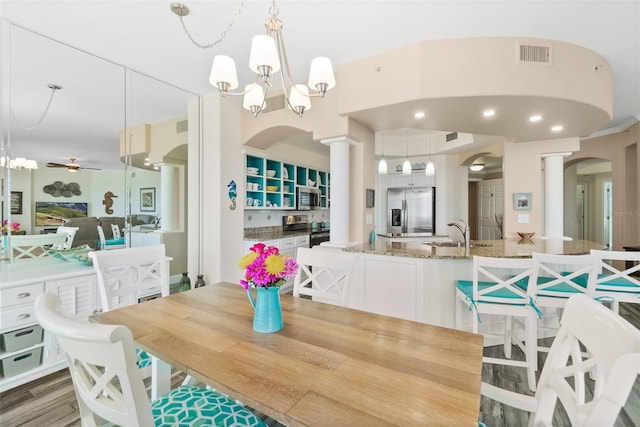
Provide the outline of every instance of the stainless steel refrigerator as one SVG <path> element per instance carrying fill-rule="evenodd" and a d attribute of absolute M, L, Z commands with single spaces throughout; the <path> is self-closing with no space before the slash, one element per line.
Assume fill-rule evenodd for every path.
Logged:
<path fill-rule="evenodd" d="M 387 191 L 387 212 L 388 218 L 387 233 L 428 234 L 435 234 L 435 187 L 408 187 L 406 188 L 389 188 Z"/>

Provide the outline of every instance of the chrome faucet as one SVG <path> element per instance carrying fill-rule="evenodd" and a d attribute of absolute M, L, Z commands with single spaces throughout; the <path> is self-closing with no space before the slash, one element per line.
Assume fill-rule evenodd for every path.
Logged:
<path fill-rule="evenodd" d="M 446 225 L 451 226 L 453 226 L 459 229 L 463 237 L 466 249 L 470 249 L 470 227 L 462 220 L 456 220 L 453 222 L 451 222 Z"/>

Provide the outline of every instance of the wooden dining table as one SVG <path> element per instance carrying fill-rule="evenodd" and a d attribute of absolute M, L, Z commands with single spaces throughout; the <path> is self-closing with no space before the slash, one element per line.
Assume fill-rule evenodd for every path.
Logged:
<path fill-rule="evenodd" d="M 253 309 L 242 286 L 230 283 L 218 283 L 93 316 L 91 320 L 99 323 L 124 325 L 130 329 L 138 346 L 167 364 L 269 416 L 288 426 L 375 426 L 382 425 L 415 426 L 438 425 L 476 426 L 479 413 L 483 339 L 481 335 L 376 314 L 281 294 L 284 328 L 276 333 L 260 334 L 252 329 Z"/>

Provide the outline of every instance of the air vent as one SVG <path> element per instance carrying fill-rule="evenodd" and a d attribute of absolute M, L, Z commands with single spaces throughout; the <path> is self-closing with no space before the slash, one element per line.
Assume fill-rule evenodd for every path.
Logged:
<path fill-rule="evenodd" d="M 551 64 L 551 48 L 552 47 L 548 46 L 525 44 L 518 44 L 518 63 L 525 63 Z"/>
<path fill-rule="evenodd" d="M 188 120 L 183 120 L 176 123 L 176 133 L 180 133 L 188 131 Z"/>
<path fill-rule="evenodd" d="M 458 135 L 457 132 L 453 132 L 446 135 L 446 142 L 449 142 L 457 139 Z"/>
<path fill-rule="evenodd" d="M 285 108 L 286 103 L 284 95 L 278 95 L 266 99 L 266 108 L 262 111 L 265 113 L 280 110 Z"/>

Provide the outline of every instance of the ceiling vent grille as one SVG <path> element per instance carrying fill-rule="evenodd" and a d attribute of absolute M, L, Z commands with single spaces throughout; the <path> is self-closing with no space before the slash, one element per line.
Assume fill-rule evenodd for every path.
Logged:
<path fill-rule="evenodd" d="M 176 133 L 180 133 L 187 132 L 188 130 L 188 120 L 183 120 L 176 123 Z"/>
<path fill-rule="evenodd" d="M 551 46 L 524 44 L 518 44 L 518 63 L 522 63 L 551 64 Z"/>
<path fill-rule="evenodd" d="M 456 140 L 458 136 L 457 132 L 453 132 L 446 135 L 446 142 L 450 142 Z"/>
<path fill-rule="evenodd" d="M 266 113 L 279 110 L 284 109 L 286 104 L 285 95 L 277 95 L 266 99 L 266 106 L 264 110 L 261 111 L 264 113 Z"/>

